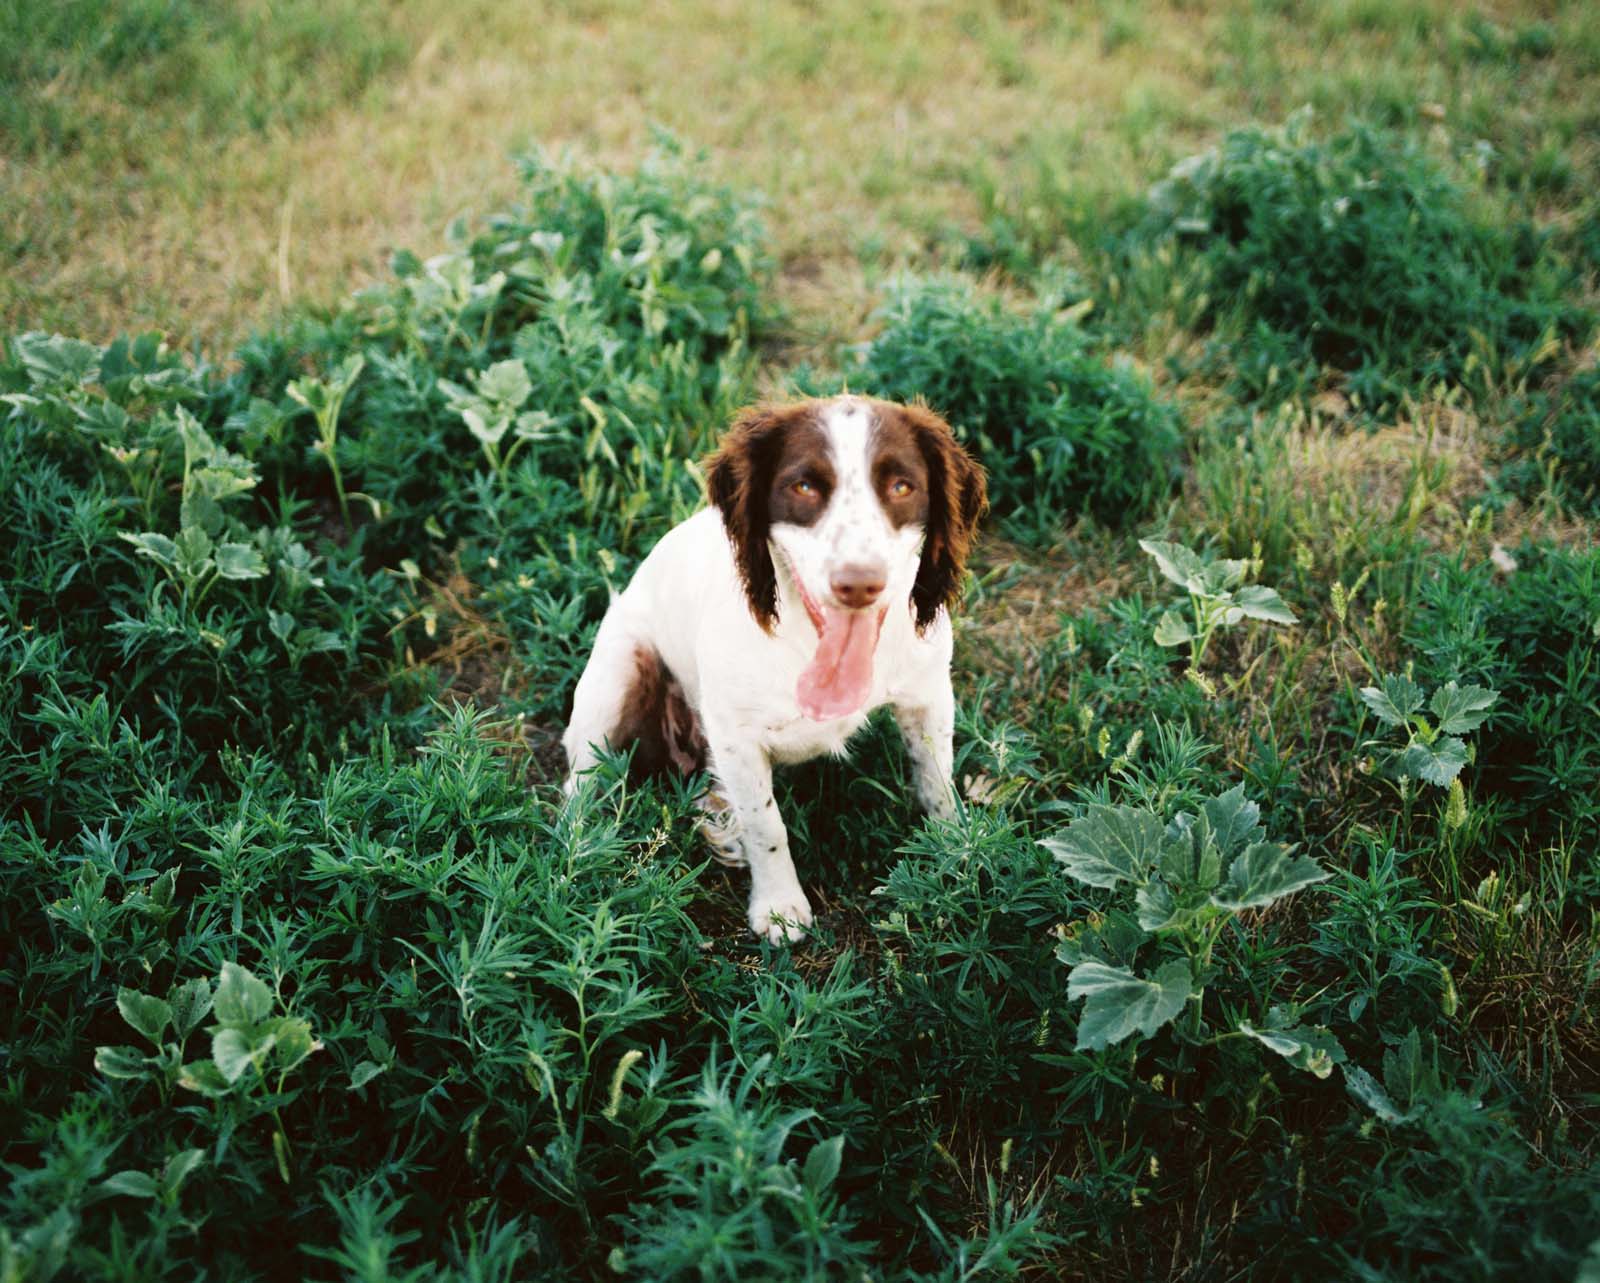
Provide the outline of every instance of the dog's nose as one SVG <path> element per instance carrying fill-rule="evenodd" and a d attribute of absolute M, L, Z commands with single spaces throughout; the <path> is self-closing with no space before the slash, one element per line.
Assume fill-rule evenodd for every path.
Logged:
<path fill-rule="evenodd" d="M 838 568 L 830 577 L 830 586 L 836 599 L 848 608 L 858 609 L 871 605 L 882 593 L 886 585 L 886 573 L 882 567 L 862 564 L 848 564 Z"/>

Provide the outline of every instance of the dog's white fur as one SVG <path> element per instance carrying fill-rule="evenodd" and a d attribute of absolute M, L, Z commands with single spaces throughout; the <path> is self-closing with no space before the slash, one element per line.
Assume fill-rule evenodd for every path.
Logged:
<path fill-rule="evenodd" d="M 713 838 L 727 862 L 747 864 L 752 878 L 748 917 L 751 930 L 775 943 L 799 939 L 812 921 L 812 908 L 797 876 L 772 789 L 772 765 L 840 753 L 874 708 L 890 704 L 913 761 L 919 802 L 934 816 L 948 815 L 955 806 L 951 780 L 954 706 L 950 675 L 953 631 L 945 608 L 919 632 L 911 600 L 924 534 L 922 525 L 893 526 L 879 503 L 869 471 L 870 405 L 845 396 L 818 408 L 837 482 L 821 517 L 809 526 L 773 522 L 769 532 L 777 581 L 777 620 L 770 633 L 755 619 L 723 516 L 713 506 L 682 522 L 659 541 L 603 618 L 592 655 L 576 689 L 572 718 L 563 740 L 571 768 L 567 790 L 574 790 L 616 727 L 641 646 L 658 655 L 700 721 L 721 806 L 709 811 Z M 796 684 L 818 648 L 818 633 L 801 598 L 801 583 L 814 604 L 842 607 L 829 583 L 841 566 L 879 565 L 886 571 L 884 592 L 868 610 L 885 610 L 865 705 L 846 716 L 820 721 L 805 716 L 797 701 Z"/>

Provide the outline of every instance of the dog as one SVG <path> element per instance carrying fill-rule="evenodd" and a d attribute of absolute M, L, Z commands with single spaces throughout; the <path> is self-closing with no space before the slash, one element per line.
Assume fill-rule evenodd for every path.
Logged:
<path fill-rule="evenodd" d="M 657 543 L 602 620 L 564 738 L 570 797 L 602 747 L 634 749 L 633 766 L 648 771 L 710 771 L 714 789 L 701 799 L 702 828 L 720 860 L 750 869 L 749 926 L 775 945 L 800 939 L 814 917 L 794 867 L 772 786 L 772 766 L 840 753 L 875 708 L 888 704 L 908 746 L 920 806 L 937 818 L 953 813 L 951 618 L 986 499 L 986 477 L 943 420 L 926 407 L 846 396 L 752 407 L 740 414 L 704 467 L 710 506 L 674 527 Z"/>

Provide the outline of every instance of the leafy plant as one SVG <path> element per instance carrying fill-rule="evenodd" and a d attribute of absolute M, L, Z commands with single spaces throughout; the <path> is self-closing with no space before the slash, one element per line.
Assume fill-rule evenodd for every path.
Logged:
<path fill-rule="evenodd" d="M 343 522 L 348 530 L 350 523 L 349 508 L 338 458 L 338 431 L 340 414 L 345 400 L 365 366 L 365 357 L 358 352 L 345 357 L 325 379 L 307 377 L 291 381 L 286 388 L 287 396 L 313 413 L 318 432 L 317 448 L 326 460 L 333 479 Z"/>
<path fill-rule="evenodd" d="M 1192 624 L 1170 610 L 1164 611 L 1155 628 L 1154 641 L 1169 648 L 1188 644 L 1191 671 L 1198 672 L 1212 638 L 1220 630 L 1233 627 L 1247 619 L 1283 624 L 1296 624 L 1297 618 L 1274 589 L 1244 582 L 1253 569 L 1252 561 L 1241 559 L 1206 559 L 1184 546 L 1164 541 L 1140 540 L 1139 547 L 1154 559 L 1163 577 L 1188 592 L 1192 614 Z"/>
<path fill-rule="evenodd" d="M 1244 911 L 1263 908 L 1330 875 L 1314 861 L 1262 837 L 1258 807 L 1246 799 L 1242 785 L 1205 801 L 1197 812 L 1181 812 L 1166 824 L 1151 811 L 1134 807 L 1095 805 L 1060 833 L 1042 841 L 1066 874 L 1086 886 L 1133 891 L 1133 916 L 1117 915 L 1115 930 L 1067 935 L 1057 950 L 1057 959 L 1069 966 L 1068 997 L 1087 999 L 1079 1021 L 1077 1047 L 1098 1050 L 1138 1034 L 1148 1039 L 1187 1009 L 1184 1033 L 1198 1039 L 1205 1027 L 1203 996 L 1213 973 L 1213 953 L 1221 933 Z M 1168 960 L 1138 976 L 1122 961 L 1149 943 Z M 1278 1031 L 1276 1051 L 1295 1031 Z"/>
<path fill-rule="evenodd" d="M 1492 718 L 1475 730 L 1474 793 L 1495 801 L 1497 834 L 1527 851 L 1557 845 L 1568 835 L 1587 831 L 1600 816 L 1600 735 L 1591 711 L 1600 699 L 1600 550 L 1526 544 L 1514 550 L 1515 569 L 1505 574 L 1492 564 L 1460 556 L 1435 558 L 1427 567 L 1405 635 L 1415 654 L 1415 681 L 1426 686 L 1454 682 L 1501 692 Z"/>
<path fill-rule="evenodd" d="M 520 446 L 545 436 L 552 420 L 546 412 L 520 410 L 534 392 L 524 364 L 520 359 L 507 359 L 471 375 L 473 387 L 469 390 L 447 380 L 440 380 L 439 387 L 481 445 L 491 466 L 497 474 L 503 476 Z M 508 431 L 512 433 L 511 445 L 502 454 L 501 445 Z"/>
<path fill-rule="evenodd" d="M 1476 686 L 1460 687 L 1454 680 L 1435 690 L 1431 698 L 1407 675 L 1384 674 L 1378 686 L 1362 688 L 1360 698 L 1381 724 L 1404 734 L 1407 742 L 1400 746 L 1370 740 L 1363 747 L 1375 750 L 1379 769 L 1386 778 L 1402 781 L 1417 781 L 1448 788 L 1469 760 L 1468 748 L 1461 736 L 1478 728 L 1490 715 L 1489 711 L 1499 696 L 1497 692 Z M 1424 708 L 1437 720 L 1430 721 Z"/>
<path fill-rule="evenodd" d="M 1106 356 L 1077 324 L 1042 306 L 1030 313 L 1016 313 L 963 277 L 900 277 L 876 317 L 880 330 L 841 372 L 850 387 L 893 400 L 923 399 L 946 417 L 989 468 L 990 497 L 996 513 L 1008 529 L 1033 539 L 1050 539 L 1070 516 L 1085 512 L 1118 525 L 1170 492 L 1180 445 L 1178 412 L 1129 364 Z M 803 371 L 797 377 L 802 386 L 818 390 L 838 385 Z"/>
<path fill-rule="evenodd" d="M 1360 407 L 1375 413 L 1424 388 L 1464 382 L 1479 392 L 1503 375 L 1523 374 L 1549 357 L 1552 338 L 1588 332 L 1593 317 L 1562 295 L 1568 270 L 1550 248 L 1549 238 L 1524 221 L 1505 226 L 1480 217 L 1468 189 L 1442 161 L 1408 139 L 1359 123 L 1321 139 L 1313 133 L 1310 112 L 1300 112 L 1278 129 L 1244 128 L 1229 133 L 1215 148 L 1182 160 L 1147 196 L 1143 224 L 1130 236 L 1134 245 L 1169 244 L 1192 269 L 1184 292 L 1202 301 L 1200 317 L 1226 328 L 1228 356 L 1249 396 L 1274 400 L 1309 388 L 1300 371 L 1337 370 Z"/>

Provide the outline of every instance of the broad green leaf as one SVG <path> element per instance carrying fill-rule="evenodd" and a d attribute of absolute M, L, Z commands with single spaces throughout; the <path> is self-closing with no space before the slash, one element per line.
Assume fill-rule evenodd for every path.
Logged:
<path fill-rule="evenodd" d="M 1239 1030 L 1285 1058 L 1297 1068 L 1308 1071 L 1321 1080 L 1328 1078 L 1336 1065 L 1344 1063 L 1346 1057 L 1344 1050 L 1336 1038 L 1326 1028 L 1297 1026 L 1285 1029 L 1258 1029 L 1248 1022 L 1240 1022 Z"/>
<path fill-rule="evenodd" d="M 81 385 L 91 380 L 98 370 L 100 361 L 100 350 L 86 341 L 32 331 L 12 339 L 12 347 L 26 369 L 31 385 L 36 388 L 53 384 Z"/>
<path fill-rule="evenodd" d="M 1157 816 L 1137 808 L 1096 805 L 1057 836 L 1040 842 L 1073 878 L 1092 886 L 1111 888 L 1124 880 L 1143 884 L 1160 853 L 1164 837 L 1163 827 Z"/>
<path fill-rule="evenodd" d="M 1254 619 L 1285 624 L 1298 623 L 1297 618 L 1275 590 L 1259 585 L 1248 585 L 1238 589 L 1233 598 L 1233 604 L 1246 616 Z"/>
<path fill-rule="evenodd" d="M 1145 980 L 1124 969 L 1090 961 L 1079 963 L 1068 976 L 1069 999 L 1086 998 L 1085 1006 L 1080 1017 L 1076 1046 L 1077 1050 L 1096 1050 L 1118 1043 L 1137 1031 L 1149 1037 L 1179 1014 L 1191 993 L 1192 979 L 1187 963 L 1176 959 L 1161 966 L 1152 980 Z"/>
<path fill-rule="evenodd" d="M 97 1071 L 108 1078 L 122 1080 L 136 1080 L 148 1075 L 148 1058 L 135 1048 L 123 1046 L 101 1046 L 96 1048 L 94 1065 Z"/>
<path fill-rule="evenodd" d="M 228 1095 L 231 1085 L 213 1061 L 208 1059 L 183 1065 L 178 1081 L 180 1086 L 212 1098 Z"/>
<path fill-rule="evenodd" d="M 221 1028 L 214 1033 L 212 1043 L 212 1061 L 226 1082 L 232 1085 L 253 1064 L 256 1058 L 271 1050 L 276 1042 L 276 1035 L 269 1032 L 258 1032 L 235 1028 Z"/>
<path fill-rule="evenodd" d="M 1466 743 L 1457 737 L 1449 736 L 1436 740 L 1432 745 L 1415 741 L 1394 758 L 1396 770 L 1402 776 L 1416 779 L 1447 788 L 1467 763 Z"/>
<path fill-rule="evenodd" d="M 1166 647 L 1174 647 L 1182 645 L 1192 640 L 1194 635 L 1188 623 L 1174 611 L 1168 610 L 1161 615 L 1154 630 L 1153 639 L 1157 644 Z"/>
<path fill-rule="evenodd" d="M 287 395 L 297 403 L 314 413 L 325 408 L 330 400 L 329 390 L 320 380 L 307 376 L 289 382 L 286 388 Z"/>
<path fill-rule="evenodd" d="M 171 991 L 169 997 L 174 1028 L 180 1041 L 188 1037 L 212 1009 L 212 996 L 209 982 L 198 978 L 189 981 Z"/>
<path fill-rule="evenodd" d="M 282 642 L 287 645 L 294 634 L 297 626 L 296 620 L 292 614 L 268 609 L 269 631 Z"/>
<path fill-rule="evenodd" d="M 1331 875 L 1308 857 L 1293 857 L 1291 849 L 1275 843 L 1256 843 L 1247 847 L 1230 865 L 1227 877 L 1212 897 L 1212 902 L 1219 907 L 1236 911 L 1264 907 L 1303 887 L 1326 879 Z"/>
<path fill-rule="evenodd" d="M 477 392 L 483 399 L 494 401 L 507 410 L 518 410 L 532 393 L 533 387 L 524 364 L 520 359 L 513 358 L 496 362 L 477 377 Z"/>
<path fill-rule="evenodd" d="M 167 536 L 154 532 L 129 533 L 121 531 L 120 538 L 133 545 L 139 553 L 152 559 L 169 571 L 175 570 L 178 557 L 178 549 L 173 540 Z"/>
<path fill-rule="evenodd" d="M 257 549 L 249 544 L 238 542 L 226 542 L 217 546 L 214 555 L 216 566 L 221 577 L 232 580 L 247 580 L 261 577 L 267 574 L 267 566 Z"/>
<path fill-rule="evenodd" d="M 349 1089 L 354 1090 L 361 1088 L 378 1076 L 387 1071 L 387 1067 L 370 1060 L 363 1060 L 354 1067 L 351 1074 Z"/>
<path fill-rule="evenodd" d="M 840 1135 L 817 1143 L 810 1149 L 804 1164 L 802 1178 L 804 1184 L 813 1194 L 821 1195 L 831 1187 L 840 1170 L 844 1137 Z"/>
<path fill-rule="evenodd" d="M 1259 806 L 1245 796 L 1245 787 L 1241 784 L 1216 797 L 1207 799 L 1202 804 L 1202 812 L 1217 848 L 1224 857 L 1231 856 L 1254 838 L 1260 831 Z"/>
<path fill-rule="evenodd" d="M 173 1010 L 165 1000 L 126 988 L 119 988 L 116 999 L 119 1012 L 127 1023 L 157 1047 L 161 1046 L 162 1036 L 173 1017 Z"/>
<path fill-rule="evenodd" d="M 473 436 L 480 441 L 492 446 L 499 444 L 511 422 L 505 415 L 492 415 L 480 401 L 460 408 L 461 415 Z"/>
<path fill-rule="evenodd" d="M 134 1170 L 125 1170 L 110 1175 L 96 1187 L 97 1191 L 102 1191 L 107 1194 L 123 1195 L 140 1198 L 153 1198 L 157 1196 L 159 1188 L 155 1180 L 148 1174 Z"/>
<path fill-rule="evenodd" d="M 1139 540 L 1139 547 L 1154 558 L 1161 574 L 1171 582 L 1190 591 L 1201 591 L 1206 564 L 1198 554 L 1178 544 L 1165 541 L 1149 540 Z"/>
<path fill-rule="evenodd" d="M 285 1070 L 293 1069 L 318 1048 L 307 1021 L 294 1017 L 282 1017 L 263 1027 L 271 1032 L 276 1044 L 276 1061 L 279 1067 Z"/>
<path fill-rule="evenodd" d="M 1208 597 L 1224 597 L 1243 580 L 1249 569 L 1248 561 L 1233 559 L 1219 559 L 1204 563 L 1199 579 L 1199 594 Z M 1238 622 L 1236 618 L 1229 622 Z"/>
<path fill-rule="evenodd" d="M 181 866 L 174 866 L 150 882 L 146 895 L 152 904 L 164 908 L 171 906 L 174 900 L 176 889 L 176 880 Z"/>
<path fill-rule="evenodd" d="M 1365 1070 L 1346 1066 L 1344 1073 L 1347 1089 L 1352 1096 L 1386 1123 L 1402 1123 L 1409 1120 L 1415 1111 L 1401 1111 L 1381 1085 Z"/>
<path fill-rule="evenodd" d="M 526 411 L 517 416 L 513 435 L 519 440 L 528 441 L 536 441 L 555 435 L 552 431 L 556 422 L 549 413 L 544 411 Z"/>
<path fill-rule="evenodd" d="M 364 354 L 357 352 L 348 356 L 330 373 L 329 382 L 333 389 L 341 398 L 347 394 L 363 370 L 366 360 Z"/>
<path fill-rule="evenodd" d="M 1384 1083 L 1389 1093 L 1395 1100 L 1403 1101 L 1414 1113 L 1418 1107 L 1437 1096 L 1441 1089 L 1436 1067 L 1423 1057 L 1419 1032 L 1414 1026 L 1399 1044 L 1385 1052 L 1383 1056 L 1383 1071 Z"/>
<path fill-rule="evenodd" d="M 267 985 L 244 968 L 230 961 L 224 962 L 214 997 L 214 1010 L 218 1020 L 226 1024 L 254 1024 L 265 1019 L 271 1014 L 273 1001 L 271 992 Z"/>
<path fill-rule="evenodd" d="M 161 1183 L 164 1193 L 175 1194 L 189 1176 L 205 1159 L 205 1151 L 198 1148 L 191 1148 L 172 1155 L 164 1165 Z"/>
<path fill-rule="evenodd" d="M 210 556 L 214 543 L 204 529 L 197 525 L 186 525 L 175 540 L 177 573 L 188 583 L 192 585 L 202 578 L 212 567 L 213 563 Z"/>
<path fill-rule="evenodd" d="M 1428 705 L 1438 719 L 1437 732 L 1446 735 L 1460 735 L 1476 729 L 1489 716 L 1488 711 L 1499 697 L 1497 692 L 1476 685 L 1461 687 L 1452 681 L 1434 692 Z"/>
<path fill-rule="evenodd" d="M 1209 822 L 1204 816 L 1183 814 L 1176 817 L 1167 829 L 1159 860 L 1159 870 L 1181 898 L 1183 892 L 1193 890 L 1210 892 L 1221 879 L 1221 856 Z"/>
<path fill-rule="evenodd" d="M 1140 927 L 1152 933 L 1168 930 L 1185 930 L 1205 915 L 1214 915 L 1216 911 L 1205 891 L 1192 888 L 1176 892 L 1163 881 L 1153 880 L 1136 891 L 1137 916 Z"/>
<path fill-rule="evenodd" d="M 1385 724 L 1398 727 L 1406 725 L 1408 718 L 1423 707 L 1424 693 L 1418 685 L 1402 675 L 1388 674 L 1380 678 L 1380 686 L 1363 688 L 1360 692 L 1360 698 Z"/>

